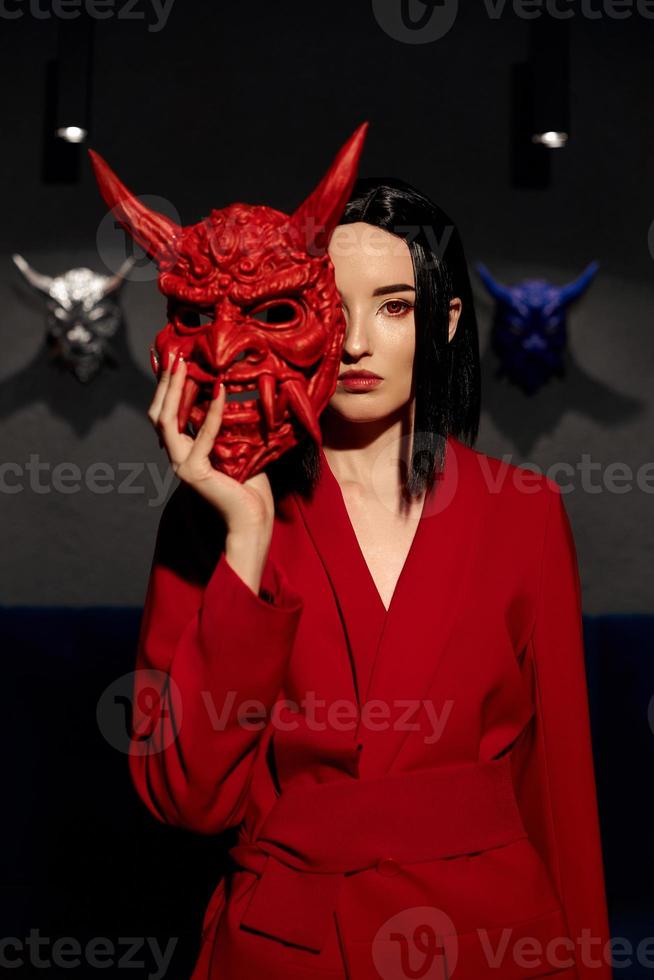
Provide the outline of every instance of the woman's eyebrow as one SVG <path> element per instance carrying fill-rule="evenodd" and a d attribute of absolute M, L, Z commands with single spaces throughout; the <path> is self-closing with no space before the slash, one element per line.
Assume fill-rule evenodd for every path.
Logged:
<path fill-rule="evenodd" d="M 384 295 L 389 293 L 405 291 L 416 291 L 413 286 L 406 284 L 393 284 L 386 286 L 378 287 L 373 291 L 372 296 L 377 296 Z"/>

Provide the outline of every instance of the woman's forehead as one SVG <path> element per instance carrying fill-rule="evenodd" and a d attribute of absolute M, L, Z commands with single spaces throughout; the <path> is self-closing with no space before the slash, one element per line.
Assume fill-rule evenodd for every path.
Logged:
<path fill-rule="evenodd" d="M 376 288 L 396 283 L 407 283 L 414 286 L 413 263 L 408 245 L 403 239 L 377 227 L 360 222 L 337 226 L 331 237 L 328 251 L 340 279 L 354 281 L 364 289 L 371 291 Z"/>

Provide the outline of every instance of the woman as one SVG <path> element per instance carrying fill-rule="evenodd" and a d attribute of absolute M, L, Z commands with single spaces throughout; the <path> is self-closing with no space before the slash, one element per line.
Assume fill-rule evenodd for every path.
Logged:
<path fill-rule="evenodd" d="M 162 372 L 149 413 L 181 481 L 161 517 L 139 647 L 137 700 L 153 688 L 156 731 L 143 751 L 136 742 L 129 762 L 138 793 L 158 819 L 209 835 L 239 826 L 230 868 L 209 902 L 194 979 L 431 977 L 610 979 L 609 936 L 584 670 L 579 579 L 571 530 L 556 482 L 473 450 L 479 415 L 478 333 L 460 235 L 446 214 L 401 180 L 359 180 L 329 247 L 347 326 L 338 385 L 322 418 L 323 448 L 307 440 L 242 485 L 212 468 L 208 455 L 220 428 L 226 394 L 221 389 L 194 441 L 175 424 L 186 366 L 175 358 Z"/>

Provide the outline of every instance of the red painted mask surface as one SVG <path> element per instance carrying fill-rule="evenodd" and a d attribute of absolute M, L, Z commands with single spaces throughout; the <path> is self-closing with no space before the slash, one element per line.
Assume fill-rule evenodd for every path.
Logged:
<path fill-rule="evenodd" d="M 154 340 L 160 364 L 166 364 L 169 350 L 179 347 L 187 363 L 187 375 L 179 409 L 179 430 L 196 435 L 221 381 L 226 385 L 227 399 L 222 424 L 210 458 L 215 467 L 242 482 L 296 444 L 307 432 L 320 445 L 321 435 L 318 419 L 335 390 L 345 329 L 340 297 L 336 288 L 333 266 L 326 250 L 330 234 L 339 221 L 353 186 L 368 124 L 363 123 L 342 147 L 323 180 L 291 216 L 266 206 L 235 203 L 186 228 L 146 207 L 124 186 L 104 160 L 91 149 L 89 153 L 102 196 L 120 223 L 157 263 L 159 290 L 168 298 L 168 322 Z"/>

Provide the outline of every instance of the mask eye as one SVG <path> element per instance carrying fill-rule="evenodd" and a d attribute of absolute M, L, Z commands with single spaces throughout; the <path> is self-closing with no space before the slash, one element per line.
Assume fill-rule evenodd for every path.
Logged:
<path fill-rule="evenodd" d="M 117 323 L 117 318 L 108 313 L 102 319 L 96 320 L 92 323 L 92 327 L 95 333 L 100 336 L 108 336 L 114 333 Z"/>
<path fill-rule="evenodd" d="M 177 325 L 183 328 L 190 329 L 204 327 L 214 322 L 214 313 L 213 309 L 185 306 L 177 308 L 174 313 L 174 319 Z"/>
<path fill-rule="evenodd" d="M 509 314 L 506 318 L 506 325 L 511 333 L 516 334 L 516 335 L 522 333 L 524 329 L 524 323 L 518 316 Z"/>
<path fill-rule="evenodd" d="M 109 311 L 105 308 L 101 307 L 95 307 L 89 311 L 88 316 L 88 320 L 95 321 L 104 318 L 109 315 Z"/>
<path fill-rule="evenodd" d="M 297 310 L 295 305 L 288 301 L 273 301 L 263 306 L 256 307 L 248 311 L 247 315 L 251 318 L 268 325 L 288 325 L 296 319 L 297 315 Z"/>

